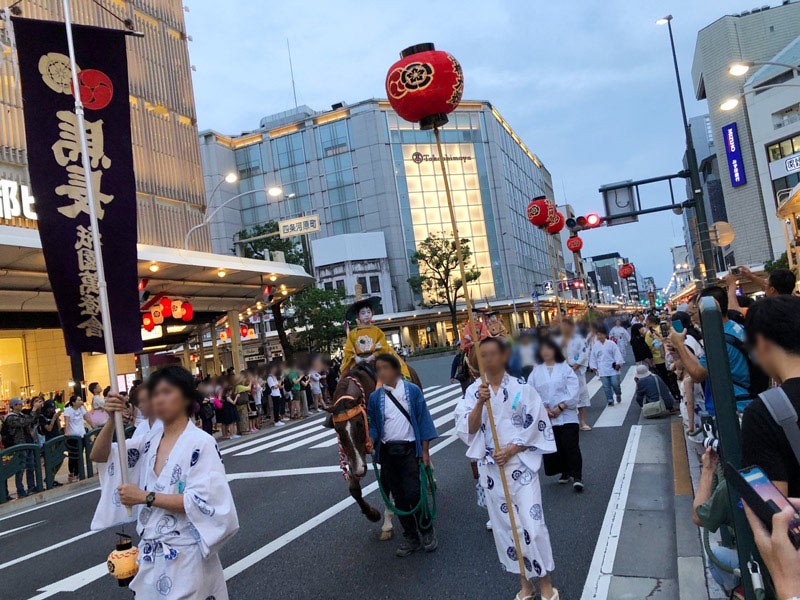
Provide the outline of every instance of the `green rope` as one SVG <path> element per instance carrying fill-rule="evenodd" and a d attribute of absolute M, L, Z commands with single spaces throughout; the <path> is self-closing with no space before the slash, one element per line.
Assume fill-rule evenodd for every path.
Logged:
<path fill-rule="evenodd" d="M 419 464 L 420 482 L 420 498 L 416 506 L 406 512 L 396 507 L 390 500 L 383 486 L 381 476 L 377 463 L 373 462 L 374 471 L 379 485 L 380 493 L 385 504 L 392 512 L 400 516 L 406 516 L 419 512 L 419 516 L 418 521 L 421 529 L 427 529 L 431 527 L 437 516 L 436 483 L 433 474 L 433 469 L 426 466 L 422 460 Z M 432 507 L 428 501 L 428 494 L 430 494 L 432 501 Z"/>

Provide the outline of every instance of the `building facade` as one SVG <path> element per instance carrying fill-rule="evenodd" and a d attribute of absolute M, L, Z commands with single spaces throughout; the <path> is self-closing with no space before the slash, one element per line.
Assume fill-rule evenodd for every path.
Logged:
<path fill-rule="evenodd" d="M 363 232 L 383 232 L 395 311 L 408 311 L 421 304 L 425 298 L 415 296 L 406 281 L 419 272 L 411 257 L 424 239 L 433 234 L 452 235 L 447 204 L 433 134 L 399 118 L 385 100 L 367 100 L 350 105 L 336 104 L 330 111 L 315 112 L 305 106 L 262 119 L 257 131 L 231 137 L 210 130 L 199 133 L 206 188 L 211 191 L 219 184 L 218 194 L 207 202 L 217 207 L 237 194 L 252 191 L 221 210 L 211 229 L 215 251 L 230 253 L 234 236 L 246 227 L 313 213 L 320 217 L 322 231 L 310 235 L 312 240 Z M 441 133 L 460 236 L 470 240 L 473 264 L 481 271 L 480 279 L 470 287 L 475 298 L 529 297 L 537 284 L 551 278 L 545 234 L 528 223 L 525 209 L 532 198 L 541 195 L 553 197 L 551 174 L 488 101 L 463 101 Z M 238 174 L 239 180 L 234 186 L 221 182 L 230 169 Z M 280 187 L 282 195 L 274 200 L 262 191 L 272 186 Z M 563 264 L 561 242 L 555 244 L 555 259 Z"/>
<path fill-rule="evenodd" d="M 765 198 L 764 188 L 760 182 L 758 160 L 765 152 L 760 132 L 755 137 L 748 107 L 753 98 L 760 103 L 758 95 L 746 94 L 733 110 L 723 111 L 720 107 L 726 99 L 740 97 L 745 90 L 745 81 L 728 73 L 731 63 L 743 61 L 765 62 L 771 60 L 794 41 L 800 28 L 800 3 L 787 1 L 781 5 L 751 10 L 735 15 L 726 15 L 702 29 L 698 34 L 692 69 L 692 75 L 696 99 L 707 102 L 728 221 L 734 227 L 733 255 L 737 263 L 755 266 L 773 258 L 785 247 L 781 226 L 776 217 L 772 197 Z M 781 108 L 769 107 L 770 114 L 787 108 L 796 103 L 797 95 L 794 87 L 794 101 Z"/>

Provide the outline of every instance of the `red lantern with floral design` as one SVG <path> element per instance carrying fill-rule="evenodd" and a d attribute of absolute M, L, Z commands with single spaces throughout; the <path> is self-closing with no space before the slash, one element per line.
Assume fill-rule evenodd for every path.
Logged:
<path fill-rule="evenodd" d="M 573 252 L 578 252 L 582 249 L 583 245 L 582 239 L 577 236 L 572 236 L 567 240 L 566 244 L 568 249 Z"/>
<path fill-rule="evenodd" d="M 173 316 L 173 301 L 167 297 L 164 297 L 160 299 L 159 303 L 161 307 L 162 316 L 166 318 Z"/>
<path fill-rule="evenodd" d="M 407 48 L 400 53 L 401 59 L 390 67 L 385 84 L 388 99 L 393 109 L 405 120 L 414 123 L 419 123 L 422 130 L 440 127 L 448 122 L 447 114 L 453 111 L 460 103 L 463 91 L 463 75 L 461 67 L 457 60 L 447 52 L 437 51 L 432 43 L 422 43 Z"/>
<path fill-rule="evenodd" d="M 193 319 L 193 305 L 189 302 L 183 302 L 181 305 L 181 309 L 180 314 L 175 314 L 176 318 L 179 317 L 184 321 L 188 322 Z"/>
<path fill-rule="evenodd" d="M 630 277 L 634 274 L 634 268 L 632 264 L 626 263 L 621 266 L 618 272 L 620 277 L 626 279 Z"/>
<path fill-rule="evenodd" d="M 543 227 L 546 225 L 549 218 L 548 205 L 544 197 L 539 197 L 530 202 L 527 208 L 527 217 L 531 224 L 537 227 Z"/>
<path fill-rule="evenodd" d="M 246 338 L 247 337 L 248 329 L 247 325 L 243 324 L 240 327 L 240 334 L 242 338 Z"/>
<path fill-rule="evenodd" d="M 547 233 L 555 235 L 559 233 L 563 229 L 565 224 L 565 220 L 564 215 L 560 212 L 556 212 L 554 220 L 548 225 L 546 229 Z"/>
<path fill-rule="evenodd" d="M 151 332 L 155 327 L 155 323 L 153 317 L 150 313 L 143 313 L 142 316 L 142 326 L 146 331 Z"/>

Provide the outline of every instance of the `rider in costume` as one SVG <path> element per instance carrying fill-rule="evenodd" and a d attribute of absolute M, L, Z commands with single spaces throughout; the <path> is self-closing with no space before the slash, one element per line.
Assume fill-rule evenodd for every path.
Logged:
<path fill-rule="evenodd" d="M 344 356 L 340 372 L 344 373 L 355 365 L 367 362 L 371 366 L 376 355 L 386 353 L 396 356 L 400 361 L 402 374 L 405 379 L 410 380 L 410 374 L 406 364 L 387 341 L 384 332 L 372 322 L 375 312 L 380 305 L 380 297 L 373 296 L 356 302 L 349 307 L 346 313 L 347 322 L 357 320 L 357 326 L 349 331 L 344 349 Z"/>

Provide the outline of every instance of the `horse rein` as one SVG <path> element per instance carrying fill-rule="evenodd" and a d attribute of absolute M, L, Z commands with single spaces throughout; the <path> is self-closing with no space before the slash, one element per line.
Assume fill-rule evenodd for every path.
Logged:
<path fill-rule="evenodd" d="M 357 378 L 350 376 L 346 376 L 345 379 L 357 386 L 361 393 L 361 401 L 356 405 L 344 411 L 338 413 L 334 412 L 338 404 L 344 399 L 355 401 L 358 399 L 352 395 L 342 395 L 336 399 L 331 407 L 332 420 L 334 424 L 339 423 L 346 422 L 360 415 L 363 419 L 365 430 L 367 432 L 366 439 L 367 454 L 372 452 L 372 442 L 369 436 L 369 430 L 368 419 L 366 411 L 366 396 L 365 391 L 361 383 Z M 343 452 L 339 442 L 340 451 L 340 456 Z"/>

